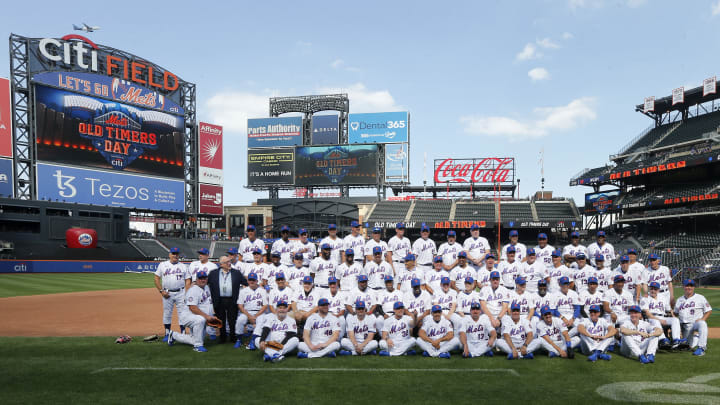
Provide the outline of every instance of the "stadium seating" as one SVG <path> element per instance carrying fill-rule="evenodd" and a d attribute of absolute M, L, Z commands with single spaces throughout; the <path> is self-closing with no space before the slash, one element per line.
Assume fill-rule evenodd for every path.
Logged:
<path fill-rule="evenodd" d="M 431 223 L 429 222 L 445 221 L 449 220 L 453 201 L 448 199 L 446 200 L 416 200 L 413 212 L 412 213 L 411 221 Z"/>
<path fill-rule="evenodd" d="M 716 132 L 720 124 L 720 111 L 711 113 L 705 114 L 689 119 L 664 139 L 653 147 L 656 148 L 673 145 L 700 139 L 702 138 L 703 134 L 710 132 Z"/>
<path fill-rule="evenodd" d="M 368 220 L 370 222 L 396 222 L 403 221 L 409 209 L 412 202 L 410 201 L 381 201 L 377 203 Z"/>
<path fill-rule="evenodd" d="M 496 216 L 495 211 L 495 203 L 491 202 L 485 202 L 481 203 L 460 203 L 456 204 L 456 210 L 454 219 L 458 221 L 474 221 L 479 220 L 490 221 L 494 221 Z"/>
<path fill-rule="evenodd" d="M 642 148 L 646 148 L 651 146 L 665 135 L 667 131 L 671 130 L 678 123 L 674 122 L 650 129 L 645 134 L 640 136 L 626 146 L 620 151 L 619 150 L 618 155 L 624 155 L 636 152 Z"/>
<path fill-rule="evenodd" d="M 225 255 L 229 248 L 237 248 L 240 242 L 234 241 L 216 241 L 214 247 L 214 248 L 211 252 L 211 258 L 218 258 L 223 255 Z"/>
<path fill-rule="evenodd" d="M 500 211 L 502 220 L 530 221 L 534 220 L 531 207 L 529 201 L 524 203 L 500 203 Z"/>
<path fill-rule="evenodd" d="M 542 202 L 536 201 L 534 204 L 539 220 L 543 221 L 562 220 L 572 220 L 576 218 L 572 208 L 569 202 Z"/>
<path fill-rule="evenodd" d="M 145 256 L 149 258 L 166 258 L 168 255 L 168 249 L 161 245 L 156 239 L 131 238 L 130 240 L 133 245 Z"/>
<path fill-rule="evenodd" d="M 197 258 L 197 251 L 202 248 L 210 248 L 211 241 L 207 240 L 193 240 L 178 238 L 157 238 L 167 247 L 178 247 L 181 253 L 180 254 L 181 258 Z"/>

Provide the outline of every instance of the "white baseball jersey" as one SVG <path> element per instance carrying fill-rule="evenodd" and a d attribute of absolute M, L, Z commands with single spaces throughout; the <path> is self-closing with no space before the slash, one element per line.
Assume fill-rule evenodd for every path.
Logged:
<path fill-rule="evenodd" d="M 206 285 L 203 289 L 197 285 L 192 285 L 185 295 L 185 301 L 186 305 L 181 310 L 191 312 L 187 306 L 192 305 L 198 306 L 198 309 L 206 314 L 211 315 L 213 314 L 213 304 L 209 287 Z"/>
<path fill-rule="evenodd" d="M 526 291 L 522 294 L 519 294 L 515 291 L 510 291 L 509 303 L 511 307 L 514 304 L 520 304 L 520 313 L 521 317 L 527 318 L 531 309 L 535 310 L 537 298 L 535 294 Z"/>
<path fill-rule="evenodd" d="M 509 303 L 510 295 L 510 291 L 503 286 L 499 286 L 494 291 L 491 286 L 489 285 L 482 288 L 479 294 L 481 301 L 485 301 L 488 311 L 496 318 L 501 312 L 503 303 Z"/>
<path fill-rule="evenodd" d="M 483 266 L 477 270 L 476 277 L 477 286 L 481 289 L 490 284 L 490 276 L 491 270 L 487 270 L 487 266 Z M 496 270 L 493 267 L 492 271 Z"/>
<path fill-rule="evenodd" d="M 342 291 L 350 291 L 357 288 L 357 278 L 360 274 L 364 274 L 362 265 L 357 262 L 353 261 L 352 265 L 348 265 L 347 263 L 343 263 L 338 266 L 335 274 L 336 278 L 340 281 L 340 287 Z"/>
<path fill-rule="evenodd" d="M 235 261 L 231 261 L 231 268 L 242 272 L 243 266 L 243 261 L 241 260 L 235 259 Z"/>
<path fill-rule="evenodd" d="M 464 268 L 459 265 L 453 268 L 450 272 L 450 278 L 451 282 L 454 282 L 455 286 L 459 291 L 463 291 L 465 288 L 465 279 L 470 276 L 473 280 L 477 277 L 477 273 L 474 268 L 468 265 L 467 264 Z"/>
<path fill-rule="evenodd" d="M 516 260 L 511 263 L 507 261 L 503 261 L 499 263 L 497 269 L 500 273 L 501 277 L 501 282 L 504 287 L 512 289 L 515 288 L 515 278 L 522 276 L 521 267 L 521 262 Z"/>
<path fill-rule="evenodd" d="M 554 293 L 547 292 L 545 296 L 536 295 L 536 314 L 539 314 L 542 307 L 547 306 L 552 310 L 557 309 L 559 297 L 558 294 Z"/>
<path fill-rule="evenodd" d="M 196 280 L 196 273 L 199 271 L 206 271 L 209 275 L 210 271 L 218 269 L 218 267 L 216 264 L 209 261 L 203 263 L 198 260 L 191 262 L 189 267 L 189 271 L 191 275 L 192 281 L 195 282 Z"/>
<path fill-rule="evenodd" d="M 602 309 L 603 305 L 603 301 L 604 293 L 599 291 L 600 290 L 596 288 L 595 293 L 590 293 L 590 289 L 584 291 L 579 294 L 579 305 L 582 305 L 585 312 L 589 317 L 590 312 L 589 310 L 591 305 L 598 305 Z"/>
<path fill-rule="evenodd" d="M 450 244 L 449 241 L 441 244 L 438 250 L 438 255 L 442 256 L 443 262 L 444 265 L 449 266 L 453 264 L 457 260 L 457 256 L 459 252 L 463 251 L 463 246 L 456 242 Z"/>
<path fill-rule="evenodd" d="M 573 256 L 574 258 L 577 254 L 582 253 L 588 258 L 588 248 L 583 245 L 579 244 L 576 246 L 572 244 L 567 244 L 563 249 L 562 253 L 563 257 L 567 255 Z M 572 268 L 577 268 L 577 262 L 572 262 L 570 266 Z"/>
<path fill-rule="evenodd" d="M 471 304 L 476 303 L 480 304 L 480 297 L 478 292 L 473 290 L 468 293 L 467 291 L 463 291 L 457 294 L 457 305 L 456 312 L 464 314 L 470 314 L 470 310 Z"/>
<path fill-rule="evenodd" d="M 611 270 L 608 268 L 603 267 L 596 270 L 596 276 L 598 280 L 598 290 L 604 292 L 608 290 L 613 283 L 614 285 L 612 278 L 614 277 Z"/>
<path fill-rule="evenodd" d="M 318 313 L 314 313 L 306 321 L 304 330 L 309 330 L 310 334 L 310 341 L 314 344 L 319 344 L 327 342 L 334 333 L 340 331 L 340 324 L 337 318 L 329 313 L 323 317 Z"/>
<path fill-rule="evenodd" d="M 590 244 L 587 249 L 588 253 L 588 257 L 592 265 L 596 266 L 595 260 L 595 256 L 599 254 L 603 255 L 605 259 L 604 262 L 604 267 L 610 269 L 612 265 L 612 261 L 616 258 L 614 247 L 609 243 L 604 243 L 601 247 L 597 242 L 593 242 L 595 243 Z"/>
<path fill-rule="evenodd" d="M 357 315 L 350 315 L 346 318 L 347 320 L 346 328 L 348 335 L 351 331 L 353 333 L 357 342 L 361 343 L 365 341 L 371 333 L 377 333 L 376 327 L 375 318 L 366 315 L 361 321 Z"/>
<path fill-rule="evenodd" d="M 526 256 L 527 246 L 521 243 L 514 244 L 516 250 L 515 257 L 515 261 L 520 262 Z M 501 254 L 501 260 L 507 260 L 507 248 L 514 245 L 510 244 L 507 244 L 502 247 Z"/>
<path fill-rule="evenodd" d="M 544 264 L 536 260 L 536 261 L 531 264 L 527 262 L 521 263 L 520 268 L 520 272 L 526 279 L 526 287 L 528 292 L 536 293 L 538 290 L 537 285 L 539 280 L 547 278 L 549 273 L 547 269 Z M 551 266 L 551 268 L 555 268 Z"/>
<path fill-rule="evenodd" d="M 403 292 L 397 289 L 393 289 L 393 291 L 389 291 L 386 289 L 377 292 L 376 294 L 377 304 L 381 306 L 384 313 L 387 314 L 392 315 L 395 302 L 403 302 L 404 296 Z"/>
<path fill-rule="evenodd" d="M 668 291 L 669 287 L 669 283 L 673 282 L 670 270 L 666 266 L 661 265 L 654 271 L 651 267 L 647 267 L 645 271 L 644 278 L 645 283 L 648 285 L 652 282 L 658 282 L 660 285 L 660 292 L 663 293 Z"/>
<path fill-rule="evenodd" d="M 321 252 L 321 245 L 327 244 L 331 246 L 331 252 L 330 259 L 339 265 L 341 262 L 341 255 L 340 253 L 343 247 L 343 240 L 338 237 L 333 238 L 329 236 L 324 237 L 320 243 L 317 247 L 317 252 L 316 256 L 320 256 Z"/>
<path fill-rule="evenodd" d="M 270 329 L 270 333 L 265 340 L 270 341 L 282 342 L 286 338 L 286 333 L 291 332 L 297 333 L 297 326 L 294 318 L 287 316 L 281 321 L 275 314 L 270 314 L 264 323 L 262 328 L 266 327 Z"/>
<path fill-rule="evenodd" d="M 680 323 L 693 323 L 703 317 L 705 313 L 712 311 L 712 309 L 709 303 L 703 295 L 701 295 L 696 293 L 689 297 L 683 296 L 676 300 L 674 311 L 678 316 Z"/>
<path fill-rule="evenodd" d="M 579 292 L 587 291 L 588 287 L 588 281 L 590 277 L 597 277 L 597 272 L 595 268 L 586 264 L 584 267 L 575 269 L 574 274 L 575 289 Z"/>
<path fill-rule="evenodd" d="M 478 320 L 473 320 L 471 316 L 464 317 L 461 331 L 466 333 L 466 336 L 468 345 L 473 346 L 481 344 L 485 344 L 489 341 L 491 333 L 495 329 L 491 324 L 489 319 L 485 314 L 481 314 Z"/>
<path fill-rule="evenodd" d="M 255 289 L 248 287 L 240 290 L 237 302 L 238 305 L 243 305 L 243 308 L 248 312 L 253 315 L 257 314 L 258 312 L 263 306 L 268 305 L 268 296 L 266 290 L 259 286 Z"/>
<path fill-rule="evenodd" d="M 185 287 L 185 279 L 190 279 L 191 276 L 185 264 L 178 262 L 174 264 L 167 260 L 159 264 L 154 274 L 161 278 L 161 282 L 163 289 L 170 290 L 177 290 Z"/>
<path fill-rule="evenodd" d="M 294 301 L 296 304 L 297 310 L 306 312 L 317 306 L 318 300 L 324 295 L 324 290 L 320 288 L 313 287 L 309 292 L 305 292 L 302 286 L 299 291 L 296 292 Z"/>
<path fill-rule="evenodd" d="M 388 248 L 392 253 L 392 261 L 403 262 L 407 254 L 411 252 L 411 243 L 408 237 L 399 238 L 398 236 L 393 236 L 388 242 Z"/>
<path fill-rule="evenodd" d="M 518 348 L 524 345 L 528 334 L 533 332 L 528 320 L 522 317 L 516 322 L 510 317 L 508 316 L 503 318 L 501 327 L 502 335 L 508 334 L 514 347 Z"/>
<path fill-rule="evenodd" d="M 413 327 L 413 321 L 410 316 L 404 315 L 399 320 L 396 316 L 392 316 L 384 320 L 382 332 L 387 332 L 388 338 L 396 342 L 402 341 L 411 338 L 411 334 Z"/>
<path fill-rule="evenodd" d="M 437 248 L 435 243 L 432 239 L 428 238 L 428 239 L 419 238 L 413 243 L 412 247 L 412 251 L 416 256 L 416 263 L 419 265 L 431 265 L 433 259 L 437 253 Z"/>
<path fill-rule="evenodd" d="M 446 292 L 441 289 L 433 294 L 433 298 L 432 303 L 436 305 L 440 305 L 442 309 L 444 314 L 447 314 L 451 308 L 453 303 L 457 303 L 457 291 L 450 289 Z"/>
<path fill-rule="evenodd" d="M 316 246 L 312 242 L 308 241 L 304 243 L 301 241 L 295 241 L 292 252 L 291 258 L 294 258 L 294 254 L 301 253 L 303 256 L 303 265 L 309 266 L 315 257 L 319 256 L 317 253 Z M 287 265 L 292 265 L 292 262 Z"/>
<path fill-rule="evenodd" d="M 245 238 L 240 241 L 238 249 L 238 252 L 241 257 L 243 262 L 249 263 L 254 261 L 253 255 L 252 251 L 256 248 L 261 250 L 263 255 L 267 253 L 265 248 L 265 244 L 263 240 L 256 238 L 253 242 L 249 238 Z"/>
<path fill-rule="evenodd" d="M 578 294 L 572 290 L 568 290 L 567 294 L 563 294 L 562 291 L 556 294 L 558 298 L 557 303 L 557 309 L 561 316 L 568 319 L 574 317 L 575 305 L 581 305 Z"/>
<path fill-rule="evenodd" d="M 649 296 L 641 298 L 640 306 L 642 310 L 646 311 L 655 316 L 660 317 L 665 317 L 671 309 L 659 295 L 655 298 Z"/>
<path fill-rule="evenodd" d="M 269 263 L 262 263 L 264 262 L 256 263 L 243 263 L 242 270 L 243 275 L 247 278 L 250 273 L 256 273 L 259 282 L 264 279 L 267 279 L 265 274 L 270 272 L 267 268 L 269 265 Z"/>
<path fill-rule="evenodd" d="M 378 288 L 384 288 L 385 284 L 384 277 L 387 275 L 394 275 L 394 270 L 388 262 L 384 261 L 377 263 L 375 261 L 371 261 L 366 264 L 364 268 L 365 273 L 368 278 L 368 284 L 369 288 L 377 289 Z"/>
<path fill-rule="evenodd" d="M 635 263 L 630 263 L 629 268 L 634 270 L 638 273 L 635 274 L 640 274 L 641 276 L 640 280 L 638 284 L 644 283 L 645 282 L 644 275 L 646 267 L 646 266 L 641 263 L 636 261 Z"/>
<path fill-rule="evenodd" d="M 322 257 L 318 257 L 312 261 L 309 267 L 311 275 L 314 274 L 314 279 L 315 285 L 324 287 L 328 285 L 328 278 L 332 276 L 335 277 L 336 273 L 337 266 L 335 262 L 331 260 L 326 260 Z"/>
<path fill-rule="evenodd" d="M 562 277 L 568 277 L 569 281 L 572 282 L 574 281 L 574 271 L 563 264 L 559 265 L 561 266 L 555 267 L 550 267 L 548 270 L 548 276 L 550 279 L 548 286 L 548 292 L 556 293 L 560 291 L 559 280 Z"/>
<path fill-rule="evenodd" d="M 338 290 L 334 296 L 329 289 L 325 289 L 323 293 L 322 292 L 322 297 L 327 299 L 329 303 L 328 310 L 330 314 L 337 316 L 342 311 L 346 311 L 345 304 L 347 299 L 345 293 Z"/>
<path fill-rule="evenodd" d="M 623 275 L 625 282 L 623 288 L 635 296 L 637 289 L 643 282 L 643 275 L 644 269 L 641 264 L 638 266 L 633 266 L 628 268 L 627 272 L 623 272 L 620 265 L 615 269 L 611 276 L 611 284 L 613 278 L 617 275 Z M 636 262 L 635 264 L 640 264 Z"/>
<path fill-rule="evenodd" d="M 582 320 L 582 324 L 584 325 L 587 332 L 592 335 L 599 336 L 605 336 L 608 332 L 610 325 L 605 318 L 600 317 L 595 323 L 591 319 L 587 318 Z"/>
<path fill-rule="evenodd" d="M 281 301 L 285 301 L 289 307 L 295 299 L 296 293 L 292 288 L 286 287 L 281 290 L 278 287 L 271 289 L 268 295 L 268 301 L 269 305 L 276 309 L 277 303 Z"/>
<path fill-rule="evenodd" d="M 421 290 L 421 293 L 417 296 L 411 291 L 405 294 L 403 301 L 408 311 L 417 313 L 419 315 L 430 309 L 432 305 L 432 301 L 433 297 L 426 290 Z"/>
<path fill-rule="evenodd" d="M 357 261 L 363 261 L 366 254 L 364 247 L 365 244 L 365 240 L 363 236 L 359 234 L 356 237 L 349 233 L 343 240 L 343 250 L 353 249 L 354 253 L 354 259 Z"/>
<path fill-rule="evenodd" d="M 376 296 L 374 291 L 368 287 L 363 291 L 357 288 L 349 292 L 349 293 L 346 297 L 346 305 L 350 305 L 354 308 L 356 302 L 360 301 L 364 301 L 368 310 L 370 310 L 373 305 L 376 305 Z"/>
<path fill-rule="evenodd" d="M 280 262 L 287 266 L 292 266 L 293 262 L 292 253 L 295 248 L 295 241 L 289 239 L 286 243 L 283 239 L 277 239 L 273 244 L 271 248 L 271 253 L 280 253 Z"/>
<path fill-rule="evenodd" d="M 555 344 L 563 348 L 562 344 L 564 340 L 562 333 L 568 331 L 567 327 L 561 319 L 557 317 L 552 317 L 551 323 L 549 324 L 544 320 L 538 321 L 536 328 L 538 337 L 541 338 L 544 336 L 548 336 Z"/>
<path fill-rule="evenodd" d="M 400 284 L 400 288 L 404 293 L 412 291 L 412 279 L 418 279 L 421 285 L 426 285 L 426 280 L 425 273 L 417 267 L 413 267 L 413 269 L 411 270 L 404 269 L 399 276 L 395 278 L 396 284 Z"/>
<path fill-rule="evenodd" d="M 539 245 L 535 246 L 534 250 L 536 254 L 536 261 L 542 262 L 547 269 L 553 267 L 552 254 L 555 249 L 554 247 L 548 244 L 544 248 L 540 248 Z"/>
<path fill-rule="evenodd" d="M 626 321 L 622 323 L 620 327 L 636 331 L 640 331 L 644 332 L 648 334 L 652 334 L 655 328 L 652 324 L 641 319 L 639 320 L 637 326 L 629 318 Z M 623 339 L 628 338 L 634 339 L 638 343 L 642 343 L 645 339 L 642 335 L 623 335 Z"/>
<path fill-rule="evenodd" d="M 384 241 L 380 240 L 381 241 L 375 241 L 374 239 L 370 239 L 365 243 L 364 250 L 366 255 L 373 255 L 373 249 L 376 247 L 380 247 L 382 251 L 382 260 L 385 260 L 386 254 L 389 250 L 388 244 Z"/>
<path fill-rule="evenodd" d="M 439 271 L 434 270 L 428 272 L 425 278 L 426 283 L 430 286 L 433 291 L 437 291 L 441 289 L 441 280 L 444 276 L 450 278 L 450 273 L 444 269 Z"/>
<path fill-rule="evenodd" d="M 476 238 L 472 237 L 465 239 L 463 244 L 463 248 L 468 254 L 468 259 L 484 259 L 485 255 L 490 252 L 491 248 L 489 243 L 487 239 L 481 236 Z"/>
<path fill-rule="evenodd" d="M 292 290 L 298 291 L 302 290 L 303 286 L 302 281 L 303 278 L 310 275 L 309 269 L 302 266 L 298 267 L 294 266 L 291 266 L 285 275 L 290 287 L 294 289 Z"/>
<path fill-rule="evenodd" d="M 624 315 L 628 314 L 628 308 L 634 304 L 634 297 L 628 292 L 624 290 L 619 294 L 613 288 L 605 292 L 603 296 L 603 302 L 608 302 L 611 311 L 619 315 Z"/>
<path fill-rule="evenodd" d="M 288 271 L 288 267 L 282 264 L 278 263 L 277 267 L 274 263 L 270 263 L 265 267 L 265 271 L 262 275 L 262 279 L 267 280 L 267 284 L 272 288 L 277 287 L 276 280 L 276 274 L 283 273 L 287 277 Z"/>
<path fill-rule="evenodd" d="M 422 325 L 421 329 L 425 331 L 427 337 L 434 340 L 443 338 L 445 336 L 450 332 L 453 331 L 453 327 L 450 321 L 446 317 L 441 317 L 439 322 L 436 322 L 431 316 L 425 318 Z"/>

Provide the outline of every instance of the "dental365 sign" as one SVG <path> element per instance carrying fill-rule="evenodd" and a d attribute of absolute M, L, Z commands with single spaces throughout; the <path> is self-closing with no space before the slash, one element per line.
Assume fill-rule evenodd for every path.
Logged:
<path fill-rule="evenodd" d="M 408 142 L 409 126 L 409 116 L 408 112 L 385 112 L 383 113 L 375 113 L 349 114 L 348 121 L 348 135 L 349 143 L 399 143 Z"/>

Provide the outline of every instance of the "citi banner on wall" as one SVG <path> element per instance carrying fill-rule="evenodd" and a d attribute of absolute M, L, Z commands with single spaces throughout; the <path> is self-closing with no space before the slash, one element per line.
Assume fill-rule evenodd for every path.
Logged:
<path fill-rule="evenodd" d="M 10 89 L 10 83 L 8 79 L 4 78 L 0 78 L 0 156 L 10 157 L 14 157 L 13 150 L 12 115 Z"/>
<path fill-rule="evenodd" d="M 617 211 L 619 208 L 617 204 L 621 194 L 621 190 L 609 190 L 597 193 L 589 193 L 585 195 L 585 200 L 584 213 L 601 213 Z"/>
<path fill-rule="evenodd" d="M 515 180 L 515 158 L 492 158 L 456 159 L 436 159 L 434 163 L 434 184 L 459 183 L 484 184 L 493 184 L 497 183 L 506 184 L 512 184 Z"/>
<path fill-rule="evenodd" d="M 372 143 L 400 143 L 409 141 L 409 116 L 408 112 L 384 112 L 382 113 L 373 113 L 349 114 L 348 119 L 348 141 L 350 144 L 357 143 L 367 144 Z"/>
<path fill-rule="evenodd" d="M 204 184 L 199 185 L 200 214 L 206 214 L 223 215 L 223 187 L 221 186 Z"/>
<path fill-rule="evenodd" d="M 403 143 L 399 144 L 385 144 L 385 183 L 403 183 L 409 181 L 409 176 L 408 143 Z"/>
<path fill-rule="evenodd" d="M 0 158 L 0 196 L 6 197 L 10 197 L 14 196 L 14 179 L 13 175 L 14 169 L 14 163 L 12 159 L 8 159 Z"/>
<path fill-rule="evenodd" d="M 199 160 L 199 182 L 218 185 L 222 185 L 224 180 L 223 177 L 223 127 L 211 124 L 201 122 L 198 124 Z"/>
<path fill-rule="evenodd" d="M 339 115 L 313 115 L 311 125 L 311 145 L 330 145 L 339 144 Z"/>
<path fill-rule="evenodd" d="M 335 145 L 333 146 L 322 146 L 300 147 L 296 148 L 295 179 L 295 186 L 349 185 L 370 185 L 377 184 L 378 154 L 377 145 Z"/>
<path fill-rule="evenodd" d="M 184 158 L 184 119 L 180 116 L 141 108 L 40 85 L 35 85 L 35 94 L 37 142 L 37 159 L 49 162 L 176 178 L 184 178 L 183 162 Z"/>
<path fill-rule="evenodd" d="M 295 148 L 266 148 L 264 149 L 252 149 L 248 150 L 248 186 L 254 186 L 280 184 L 293 184 L 294 180 L 294 172 Z"/>
<path fill-rule="evenodd" d="M 275 117 L 271 118 L 248 119 L 247 129 L 248 135 L 248 148 L 269 147 L 278 147 L 302 145 L 302 139 L 303 121 L 302 117 Z"/>
<path fill-rule="evenodd" d="M 37 198 L 88 204 L 160 210 L 185 211 L 184 199 L 185 182 L 181 180 L 164 179 L 145 176 L 94 170 L 38 163 L 37 168 Z"/>

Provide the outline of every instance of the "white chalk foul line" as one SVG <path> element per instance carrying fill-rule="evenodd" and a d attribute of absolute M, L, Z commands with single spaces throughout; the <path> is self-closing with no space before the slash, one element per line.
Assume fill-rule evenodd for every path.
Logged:
<path fill-rule="evenodd" d="M 291 368 L 287 367 L 281 368 L 270 367 L 266 368 L 256 367 L 215 367 L 205 368 L 183 367 L 107 367 L 92 371 L 91 374 L 116 371 L 216 371 L 292 371 L 315 372 L 385 372 L 432 372 L 455 373 L 475 372 L 488 373 L 508 373 L 515 376 L 519 376 L 519 373 L 513 369 L 494 369 L 472 368 Z"/>

